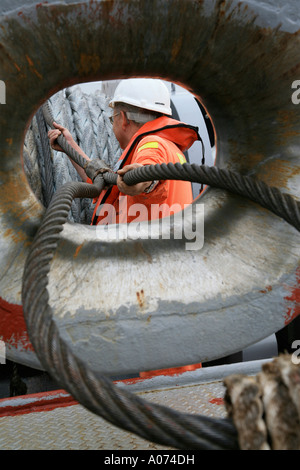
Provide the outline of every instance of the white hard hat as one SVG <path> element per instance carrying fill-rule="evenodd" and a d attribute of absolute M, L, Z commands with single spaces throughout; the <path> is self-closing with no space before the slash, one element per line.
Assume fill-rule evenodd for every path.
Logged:
<path fill-rule="evenodd" d="M 160 79 L 138 78 L 129 78 L 121 81 L 115 91 L 113 99 L 108 105 L 113 108 L 115 104 L 119 102 L 135 106 L 143 109 L 168 115 L 172 114 L 170 103 L 170 94 L 166 85 Z"/>

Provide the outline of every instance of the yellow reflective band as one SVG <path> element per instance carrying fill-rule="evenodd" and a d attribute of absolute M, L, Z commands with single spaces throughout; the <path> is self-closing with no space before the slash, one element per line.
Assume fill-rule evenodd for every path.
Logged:
<path fill-rule="evenodd" d="M 153 142 L 149 142 L 143 145 L 139 148 L 138 148 L 137 152 L 139 152 L 144 149 L 157 149 L 159 145 L 157 141 L 156 143 L 155 141 Z"/>
<path fill-rule="evenodd" d="M 181 164 L 187 163 L 186 162 L 186 158 L 184 157 L 185 156 L 179 153 L 175 154 L 177 155 Z"/>

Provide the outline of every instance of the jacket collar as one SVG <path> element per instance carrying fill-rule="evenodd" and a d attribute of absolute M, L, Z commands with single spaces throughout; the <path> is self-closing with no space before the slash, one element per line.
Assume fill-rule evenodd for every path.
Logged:
<path fill-rule="evenodd" d="M 142 138 L 148 135 L 154 134 L 171 141 L 177 145 L 181 151 L 185 151 L 196 141 L 201 139 L 198 128 L 166 116 L 162 116 L 143 125 L 131 139 L 120 158 L 122 161 L 120 168 L 124 166 L 126 162 L 134 150 L 136 146 Z"/>

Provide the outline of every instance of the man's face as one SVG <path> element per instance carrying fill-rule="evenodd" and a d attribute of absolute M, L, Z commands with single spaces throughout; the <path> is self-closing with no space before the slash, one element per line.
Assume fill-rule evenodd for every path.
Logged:
<path fill-rule="evenodd" d="M 115 109 L 114 112 L 113 127 L 113 131 L 119 143 L 122 150 L 124 150 L 126 147 L 131 137 L 130 133 L 129 124 L 128 120 L 127 120 L 125 112 Z"/>

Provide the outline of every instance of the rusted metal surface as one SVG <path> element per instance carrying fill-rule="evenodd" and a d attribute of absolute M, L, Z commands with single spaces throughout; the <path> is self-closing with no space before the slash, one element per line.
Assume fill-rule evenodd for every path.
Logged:
<path fill-rule="evenodd" d="M 299 7 L 297 2 L 220 1 L 140 0 L 129 2 L 122 0 L 35 3 L 30 1 L 1 2 L 0 11 L 0 78 L 6 83 L 6 104 L 0 107 L 1 140 L 0 145 L 0 246 L 1 256 L 0 309 L 0 334 L 8 346 L 7 356 L 37 367 L 38 363 L 28 339 L 20 305 L 23 267 L 27 252 L 44 211 L 34 197 L 26 181 L 20 156 L 25 130 L 33 114 L 44 100 L 63 87 L 74 83 L 130 76 L 159 76 L 185 86 L 200 97 L 214 122 L 217 140 L 217 165 L 253 175 L 299 198 L 300 105 L 292 103 L 292 83 L 299 78 Z M 299 314 L 299 237 L 296 230 L 283 221 L 252 203 L 219 190 L 207 190 L 197 203 L 205 206 L 205 240 L 201 250 L 186 250 L 186 240 L 113 240 L 113 226 L 105 229 L 67 224 L 51 270 L 49 288 L 50 300 L 63 336 L 93 367 L 109 373 L 115 373 L 166 367 L 213 359 L 241 349 L 279 329 Z M 187 209 L 185 220 L 188 226 L 191 209 Z"/>

